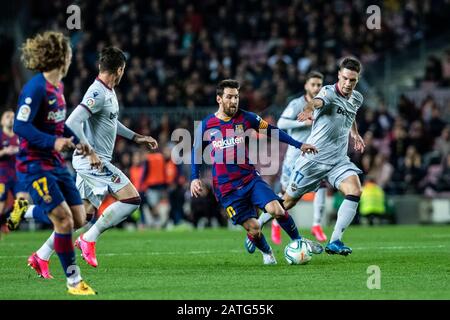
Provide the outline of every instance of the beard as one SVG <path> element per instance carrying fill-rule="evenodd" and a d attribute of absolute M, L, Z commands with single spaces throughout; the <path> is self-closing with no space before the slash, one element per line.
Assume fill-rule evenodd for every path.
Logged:
<path fill-rule="evenodd" d="M 229 105 L 231 106 L 228 106 L 224 108 L 224 112 L 227 116 L 231 117 L 235 115 L 238 109 L 238 107 L 233 105 Z"/>

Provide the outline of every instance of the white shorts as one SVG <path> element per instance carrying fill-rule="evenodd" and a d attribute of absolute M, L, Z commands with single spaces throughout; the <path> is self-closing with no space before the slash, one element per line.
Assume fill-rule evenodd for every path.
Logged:
<path fill-rule="evenodd" d="M 293 168 L 284 162 L 282 168 L 281 176 L 280 179 L 280 183 L 283 189 L 283 190 L 287 190 L 288 185 L 289 183 L 292 171 Z"/>
<path fill-rule="evenodd" d="M 96 169 L 91 169 L 91 167 L 88 160 L 77 160 L 74 157 L 73 166 L 77 173 L 76 180 L 76 185 L 83 200 L 89 200 L 90 203 L 98 209 L 107 193 L 116 193 L 130 183 L 130 181 L 123 172 L 109 162 L 103 161 L 103 167 L 101 173 Z"/>
<path fill-rule="evenodd" d="M 304 157 L 300 157 L 297 161 L 292 171 L 289 183 L 286 191 L 288 195 L 294 198 L 299 198 L 304 194 L 313 191 L 317 191 L 323 179 L 327 179 L 330 184 L 335 188 L 338 189 L 341 182 L 350 176 L 361 174 L 361 170 L 347 158 L 345 158 L 333 165 L 319 163 L 309 160 Z"/>

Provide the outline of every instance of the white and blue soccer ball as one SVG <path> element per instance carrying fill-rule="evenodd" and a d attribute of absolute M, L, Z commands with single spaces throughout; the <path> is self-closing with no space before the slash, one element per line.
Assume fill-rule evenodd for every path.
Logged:
<path fill-rule="evenodd" d="M 293 240 L 285 247 L 284 254 L 286 260 L 289 264 L 294 265 L 305 264 L 309 262 L 312 258 L 312 253 L 310 245 L 306 242 L 302 240 Z"/>

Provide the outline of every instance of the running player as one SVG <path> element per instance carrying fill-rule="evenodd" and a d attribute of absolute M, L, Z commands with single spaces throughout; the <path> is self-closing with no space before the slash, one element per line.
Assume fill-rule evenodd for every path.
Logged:
<path fill-rule="evenodd" d="M 77 179 L 76 183 L 88 212 L 99 208 L 104 197 L 108 193 L 118 200 L 110 205 L 104 210 L 102 215 L 88 231 L 78 237 L 75 244 L 82 252 L 82 256 L 89 265 L 97 268 L 96 243 L 100 234 L 122 222 L 140 206 L 141 199 L 137 190 L 123 172 L 113 165 L 111 163 L 116 137 L 118 135 L 150 149 L 155 149 L 159 146 L 154 138 L 138 134 L 125 127 L 118 119 L 119 113 L 119 103 L 114 89 L 119 83 L 124 73 L 126 62 L 125 54 L 119 49 L 114 47 L 107 47 L 101 51 L 99 61 L 99 72 L 98 76 L 86 92 L 82 101 L 75 109 L 67 120 L 67 125 L 79 136 L 81 141 L 89 146 L 93 151 L 90 156 L 84 157 L 75 153 L 72 162 L 73 166 L 77 173 Z"/>
<path fill-rule="evenodd" d="M 66 122 L 90 151 L 87 157 L 74 152 L 72 165 L 77 172 L 77 187 L 81 194 L 86 212 L 95 216 L 95 212 L 100 206 L 105 195 L 110 192 L 118 201 L 114 202 L 104 210 L 102 216 L 92 225 L 87 225 L 82 229 L 90 229 L 75 240 L 75 244 L 82 252 L 83 259 L 90 265 L 94 267 L 98 266 L 96 255 L 96 241 L 100 234 L 121 222 L 139 207 L 141 199 L 135 188 L 121 171 L 110 163 L 117 134 L 153 149 L 158 146 L 156 141 L 151 137 L 143 136 L 133 132 L 118 121 L 119 107 L 117 98 L 113 88 L 119 84 L 124 72 L 126 60 L 125 55 L 120 49 L 110 47 L 102 50 L 99 61 L 99 75 L 87 91 L 81 103 L 72 113 Z M 53 251 L 51 236 L 38 251 L 40 257 L 48 261 Z M 48 271 L 48 265 L 45 266 Z"/>
<path fill-rule="evenodd" d="M 195 140 L 192 152 L 191 175 L 191 195 L 196 197 L 202 194 L 204 187 L 199 175 L 202 161 L 203 150 L 208 147 L 213 165 L 213 187 L 216 198 L 227 212 L 233 223 L 241 225 L 246 229 L 248 238 L 262 253 L 264 264 L 276 264 L 276 260 L 270 247 L 261 231 L 261 227 L 257 220 L 255 206 L 265 210 L 275 218 L 292 239 L 301 239 L 293 219 L 281 205 L 281 200 L 262 179 L 249 159 L 249 151 L 245 143 L 245 133 L 247 129 L 278 131 L 280 141 L 293 145 L 304 153 L 318 153 L 313 145 L 301 143 L 265 121 L 255 114 L 238 108 L 239 98 L 239 82 L 235 80 L 223 80 L 217 85 L 216 97 L 219 107 L 217 112 L 206 117 L 196 131 Z"/>
<path fill-rule="evenodd" d="M 342 239 L 343 233 L 350 224 L 355 216 L 361 193 L 361 186 L 358 174 L 363 172 L 352 163 L 347 155 L 349 138 L 349 132 L 355 143 L 355 150 L 363 152 L 365 147 L 363 139 L 358 132 L 355 120 L 356 114 L 363 102 L 363 96 L 354 89 L 359 79 L 361 68 L 360 62 L 356 58 L 347 57 L 342 60 L 339 67 L 337 84 L 324 86 L 316 97 L 309 102 L 297 118 L 301 121 L 314 120 L 311 134 L 306 142 L 319 146 L 321 153 L 299 157 L 294 166 L 286 192 L 283 197 L 285 206 L 287 210 L 294 206 L 303 194 L 317 189 L 324 178 L 328 179 L 329 183 L 345 195 L 345 199 L 339 208 L 337 220 L 330 241 L 326 247 L 326 252 L 331 254 L 349 255 L 353 250 L 343 244 Z"/>
<path fill-rule="evenodd" d="M 22 46 L 22 60 L 27 68 L 39 72 L 29 81 L 24 86 L 20 95 L 13 128 L 15 133 L 20 137 L 20 145 L 16 163 L 17 176 L 33 199 L 34 203 L 42 208 L 48 215 L 54 226 L 54 248 L 60 260 L 67 279 L 68 293 L 76 295 L 92 295 L 97 293 L 83 281 L 76 262 L 72 238 L 72 230 L 74 226 L 74 220 L 85 220 L 85 214 L 80 195 L 60 153 L 75 148 L 86 155 L 88 150 L 65 124 L 66 105 L 63 93 L 64 86 L 61 80 L 66 75 L 70 65 L 72 56 L 69 40 L 60 32 L 45 32 L 27 40 Z M 41 272 L 37 255 L 33 254 L 28 261 L 39 274 Z"/>
<path fill-rule="evenodd" d="M 298 98 L 292 100 L 283 112 L 277 124 L 279 128 L 285 130 L 295 139 L 299 141 L 307 141 L 311 132 L 312 120 L 308 120 L 301 122 L 297 121 L 297 115 L 302 112 L 307 103 L 313 99 L 319 92 L 323 84 L 323 74 L 313 71 L 307 74 L 304 88 L 306 93 Z M 325 242 L 327 238 L 323 231 L 321 224 L 325 210 L 326 186 L 324 181 L 315 193 L 314 202 L 314 212 L 313 225 L 311 231 L 318 241 Z M 282 187 L 282 192 L 285 192 L 292 172 L 292 168 L 296 161 L 300 156 L 300 151 L 292 146 L 289 146 L 284 158 L 280 182 Z M 277 244 L 281 243 L 281 239 L 279 231 L 280 227 L 274 219 L 272 225 L 272 240 Z"/>

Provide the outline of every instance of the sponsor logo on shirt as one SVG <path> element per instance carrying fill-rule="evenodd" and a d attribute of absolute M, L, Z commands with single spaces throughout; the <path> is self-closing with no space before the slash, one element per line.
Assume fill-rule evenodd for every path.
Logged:
<path fill-rule="evenodd" d="M 216 148 L 223 149 L 233 147 L 241 143 L 244 143 L 244 137 L 242 136 L 238 137 L 232 137 L 224 139 L 212 141 L 213 147 Z"/>
<path fill-rule="evenodd" d="M 66 116 L 66 110 L 64 109 L 60 109 L 62 110 L 55 111 L 51 111 L 48 113 L 47 120 L 51 121 L 60 122 L 65 120 Z"/>

